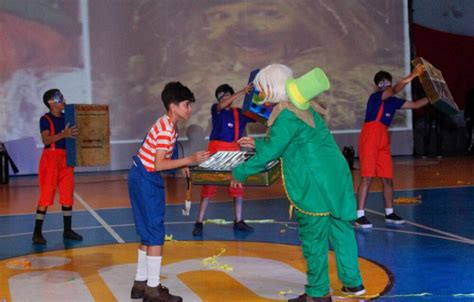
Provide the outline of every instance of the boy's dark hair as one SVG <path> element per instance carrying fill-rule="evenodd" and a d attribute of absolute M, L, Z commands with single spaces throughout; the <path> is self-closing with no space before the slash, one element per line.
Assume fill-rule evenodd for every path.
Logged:
<path fill-rule="evenodd" d="M 60 95 L 62 98 L 62 95 L 59 89 L 54 89 L 56 88 L 46 91 L 43 95 L 43 101 L 45 105 L 48 109 L 50 109 L 49 102 L 50 100 L 54 99 Z"/>
<path fill-rule="evenodd" d="M 378 85 L 378 83 L 385 79 L 391 82 L 392 82 L 392 78 L 391 74 L 385 71 L 380 71 L 376 73 L 374 77 L 374 81 L 375 85 Z"/>
<path fill-rule="evenodd" d="M 166 84 L 162 92 L 161 96 L 166 110 L 169 110 L 170 104 L 174 104 L 179 105 L 180 102 L 187 100 L 191 102 L 195 102 L 194 96 L 190 89 L 179 82 L 170 82 Z"/>
<path fill-rule="evenodd" d="M 216 88 L 215 95 L 216 99 L 219 100 L 222 96 L 222 95 L 226 93 L 230 93 L 232 95 L 234 94 L 234 90 L 233 89 L 230 85 L 226 84 L 222 84 Z"/>

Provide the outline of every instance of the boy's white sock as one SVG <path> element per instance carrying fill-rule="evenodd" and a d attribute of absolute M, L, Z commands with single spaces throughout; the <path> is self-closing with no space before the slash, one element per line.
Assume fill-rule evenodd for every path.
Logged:
<path fill-rule="evenodd" d="M 363 216 L 365 216 L 365 210 L 357 210 L 357 218 L 359 218 Z"/>
<path fill-rule="evenodd" d="M 147 259 L 146 252 L 139 249 L 138 250 L 138 257 L 137 270 L 135 278 L 136 281 L 146 281 L 147 279 Z"/>
<path fill-rule="evenodd" d="M 161 256 L 155 257 L 157 256 L 147 256 L 147 269 L 148 275 L 147 286 L 151 287 L 155 287 L 159 285 L 160 283 L 160 274 L 162 257 Z"/>
<path fill-rule="evenodd" d="M 385 208 L 385 214 L 388 215 L 392 214 L 394 212 L 393 208 Z"/>

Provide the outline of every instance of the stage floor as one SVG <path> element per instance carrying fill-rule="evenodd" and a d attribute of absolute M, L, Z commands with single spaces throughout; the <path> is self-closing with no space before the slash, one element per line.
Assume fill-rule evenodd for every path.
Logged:
<path fill-rule="evenodd" d="M 474 301 L 473 273 L 474 261 L 474 157 L 463 157 L 422 160 L 409 157 L 401 157 L 394 160 L 395 198 L 421 196 L 422 203 L 397 205 L 395 211 L 407 221 L 406 225 L 396 227 L 385 224 L 379 182 L 375 181 L 367 203 L 367 213 L 375 228 L 368 230 L 356 230 L 360 266 L 367 292 L 365 296 L 356 300 L 343 298 L 335 270 L 334 255 L 329 256 L 331 285 L 335 301 L 362 301 L 372 299 L 380 301 Z M 84 236 L 83 242 L 70 242 L 62 240 L 62 215 L 57 205 L 50 208 L 45 220 L 44 234 L 49 243 L 43 247 L 32 246 L 31 240 L 38 191 L 37 180 L 34 176 L 12 178 L 9 186 L 0 186 L 0 301 L 130 301 L 129 292 L 134 276 L 136 260 L 137 237 L 128 199 L 126 172 L 86 173 L 76 175 L 74 229 Z M 167 178 L 167 196 L 169 203 L 165 220 L 168 239 L 165 244 L 162 273 L 163 284 L 182 296 L 185 301 L 284 301 L 303 292 L 305 281 L 305 266 L 299 245 L 296 223 L 288 217 L 288 203 L 280 181 L 267 188 L 247 188 L 243 216 L 256 230 L 252 233 L 237 232 L 232 230 L 233 206 L 224 189 L 220 190 L 215 202 L 208 207 L 203 237 L 193 237 L 191 233 L 197 213 L 200 187 L 196 186 L 193 191 L 193 205 L 190 216 L 182 216 L 181 211 L 186 189 L 183 177 Z M 358 170 L 354 170 L 354 186 L 359 183 Z"/>

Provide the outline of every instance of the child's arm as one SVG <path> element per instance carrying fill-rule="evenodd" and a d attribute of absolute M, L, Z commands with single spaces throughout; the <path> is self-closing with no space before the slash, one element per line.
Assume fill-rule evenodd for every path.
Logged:
<path fill-rule="evenodd" d="M 71 127 L 67 124 L 64 130 L 57 134 L 51 136 L 50 134 L 50 130 L 43 130 L 41 133 L 42 140 L 44 144 L 45 145 L 49 145 L 67 137 L 72 137 L 76 136 L 77 132 L 77 130 L 76 126 L 71 126 Z"/>
<path fill-rule="evenodd" d="M 425 70 L 424 66 L 420 64 L 418 64 L 412 72 L 406 77 L 402 79 L 392 87 L 390 87 L 384 90 L 382 96 L 382 100 L 384 100 L 398 93 L 415 78 L 423 73 Z"/>
<path fill-rule="evenodd" d="M 210 155 L 208 151 L 199 151 L 189 156 L 182 158 L 173 160 L 171 159 L 166 159 L 165 156 L 167 152 L 166 150 L 158 150 L 156 151 L 154 167 L 155 165 L 155 171 L 161 171 L 174 169 L 188 166 L 193 164 L 197 164 L 202 162 L 208 159 Z"/>
<path fill-rule="evenodd" d="M 250 83 L 242 89 L 230 96 L 221 100 L 217 105 L 217 110 L 220 111 L 225 108 L 229 106 L 231 104 L 238 98 L 248 93 L 252 88 L 253 87 L 252 83 Z"/>
<path fill-rule="evenodd" d="M 428 104 L 429 102 L 429 101 L 426 97 L 415 101 L 408 101 L 403 104 L 401 108 L 402 109 L 418 109 Z"/>

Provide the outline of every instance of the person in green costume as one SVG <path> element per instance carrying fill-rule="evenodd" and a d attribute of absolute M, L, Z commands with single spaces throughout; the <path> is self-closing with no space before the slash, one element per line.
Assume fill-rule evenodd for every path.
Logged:
<path fill-rule="evenodd" d="M 231 187 L 241 187 L 248 176 L 264 171 L 266 163 L 280 158 L 283 183 L 292 208 L 296 209 L 295 214 L 298 225 L 298 234 L 302 244 L 302 251 L 307 263 L 307 281 L 304 294 L 288 301 L 294 302 L 313 301 L 331 301 L 328 267 L 328 251 L 330 242 L 336 256 L 338 275 L 343 285 L 342 292 L 349 295 L 361 295 L 365 293 L 358 265 L 358 251 L 352 221 L 356 219 L 356 203 L 350 170 L 332 135 L 320 115 L 321 107 L 310 99 L 330 88 L 329 80 L 321 69 L 315 68 L 300 78 L 294 80 L 292 70 L 285 65 L 273 64 L 261 69 L 252 84 L 263 94 L 264 102 L 276 103 L 267 123 L 269 127 L 266 138 L 257 139 L 245 137 L 239 140 L 240 146 L 255 148 L 256 153 L 252 158 L 233 169 Z"/>

